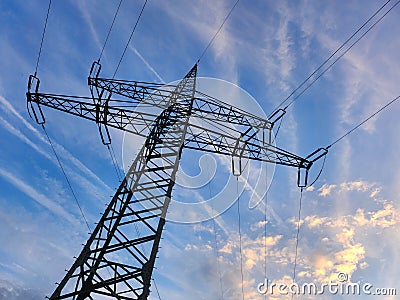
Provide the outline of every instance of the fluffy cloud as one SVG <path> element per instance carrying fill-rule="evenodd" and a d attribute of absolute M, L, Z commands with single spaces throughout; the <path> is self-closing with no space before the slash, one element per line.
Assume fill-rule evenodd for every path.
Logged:
<path fill-rule="evenodd" d="M 336 185 L 333 184 L 333 185 L 324 184 L 320 189 L 317 190 L 321 193 L 318 194 L 323 197 L 328 196 L 335 187 L 336 189 Z"/>
<path fill-rule="evenodd" d="M 398 230 L 400 226 L 400 211 L 390 200 L 382 200 L 376 203 L 376 208 L 368 211 L 361 208 L 357 209 L 354 214 L 350 214 L 335 216 L 331 215 L 327 216 L 309 215 L 304 218 L 304 226 L 316 235 L 321 237 L 317 250 L 313 251 L 313 254 L 305 259 L 305 268 L 311 277 L 324 281 L 335 279 L 335 274 L 339 272 L 345 272 L 350 276 L 357 270 L 364 269 L 368 266 L 369 256 L 369 251 L 375 251 L 370 244 L 365 245 L 366 241 L 365 236 L 375 236 L 385 229 L 389 229 Z M 330 195 L 333 199 L 342 192 L 349 191 L 355 191 L 369 198 L 372 194 L 376 195 L 382 189 L 373 187 L 376 185 L 360 181 L 354 181 L 340 184 L 336 195 L 331 195 L 331 192 L 337 185 L 324 185 L 319 190 L 319 197 L 326 197 Z M 314 267 L 307 267 L 307 264 Z"/>

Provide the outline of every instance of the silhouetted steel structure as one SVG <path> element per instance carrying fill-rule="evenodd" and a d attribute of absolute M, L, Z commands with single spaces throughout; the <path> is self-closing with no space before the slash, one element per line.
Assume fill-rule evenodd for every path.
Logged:
<path fill-rule="evenodd" d="M 307 184 L 308 171 L 314 162 L 324 155 L 324 150 L 319 149 L 307 157 L 303 158 L 276 147 L 271 143 L 273 126 L 284 112 L 278 111 L 268 120 L 253 115 L 219 100 L 196 91 L 197 64 L 178 84 L 170 85 L 99 78 L 101 66 L 95 62 L 92 67 L 88 81 L 92 97 L 80 97 L 39 93 L 39 79 L 32 75 L 29 80 L 27 96 L 27 105 L 32 117 L 41 125 L 45 122 L 41 106 L 46 106 L 96 122 L 104 145 L 111 142 L 108 127 L 112 127 L 145 137 L 144 144 L 80 254 L 49 299 L 94 299 L 101 294 L 102 298 L 119 299 L 147 299 L 150 291 L 151 279 L 175 179 L 183 149 L 188 148 L 231 156 L 234 172 L 239 174 L 243 158 L 279 164 L 299 168 L 299 186 Z M 113 95 L 123 96 L 121 101 L 114 99 Z"/>

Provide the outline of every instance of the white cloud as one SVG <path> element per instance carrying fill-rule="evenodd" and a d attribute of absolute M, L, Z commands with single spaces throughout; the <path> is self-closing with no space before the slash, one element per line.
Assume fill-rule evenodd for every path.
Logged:
<path fill-rule="evenodd" d="M 95 42 L 99 50 L 101 50 L 103 45 L 103 44 L 100 40 L 98 35 L 90 13 L 91 12 L 89 8 L 88 10 L 87 3 L 87 1 L 81 1 L 77 0 L 79 1 L 75 1 L 75 3 L 78 7 L 81 12 L 84 19 L 89 27 L 90 31 Z"/>
<path fill-rule="evenodd" d="M 176 9 L 175 5 L 170 3 L 161 5 L 165 11 L 172 19 L 181 23 L 182 28 L 187 28 L 195 35 L 199 37 L 204 47 L 199 47 L 197 54 L 200 56 L 202 52 L 215 34 L 231 8 L 233 4 L 230 2 L 221 1 L 217 2 L 202 1 L 196 5 L 186 5 L 182 8 L 182 1 L 180 9 Z M 214 58 L 218 61 L 218 64 L 223 71 L 224 76 L 228 77 L 231 82 L 237 82 L 237 67 L 235 42 L 235 38 L 230 32 L 229 28 L 231 24 L 232 16 L 227 21 L 210 47 L 205 55 L 210 55 L 209 51 L 214 54 Z M 233 10 L 232 15 L 238 11 Z M 195 56 L 193 60 L 198 59 Z M 187 17 L 191 15 L 194 17 Z M 206 59 L 204 56 L 202 60 Z"/>
<path fill-rule="evenodd" d="M 379 194 L 381 190 L 380 188 L 377 188 L 373 190 L 370 194 L 370 198 L 374 198 Z"/>
<path fill-rule="evenodd" d="M 74 156 L 62 146 L 57 143 L 52 141 L 55 148 L 57 152 L 61 157 L 66 159 L 70 161 L 76 168 L 84 173 L 88 177 L 95 180 L 102 188 L 109 192 L 112 190 L 108 185 L 101 180 L 99 176 L 92 171 L 78 159 Z M 7 101 L 4 97 L 0 96 L 0 103 L 3 107 L 2 108 L 5 112 L 10 113 L 16 117 L 20 122 L 42 142 L 50 146 L 44 136 L 40 132 L 21 116 L 12 105 L 9 101 Z M 59 164 L 50 156 L 45 152 L 37 145 L 33 142 L 18 129 L 3 118 L 1 120 L 7 130 L 11 133 L 15 135 L 25 143 L 29 145 L 39 153 L 44 156 L 55 164 Z M 81 177 L 76 181 L 79 183 L 86 183 L 85 187 L 87 187 L 89 183 L 87 179 Z M 92 184 L 91 189 L 96 191 L 100 194 L 98 190 L 97 185 Z"/>
<path fill-rule="evenodd" d="M 320 188 L 317 190 L 321 193 L 319 193 L 320 196 L 325 197 L 329 195 L 330 195 L 330 194 L 335 187 L 336 189 L 336 185 L 335 184 L 331 185 L 325 184 Z"/>
<path fill-rule="evenodd" d="M 78 221 L 62 207 L 41 193 L 36 190 L 31 186 L 26 183 L 18 177 L 8 171 L 4 169 L 0 168 L 0 175 L 6 180 L 15 186 L 15 187 L 35 201 L 52 212 L 74 224 L 78 223 Z"/>
<path fill-rule="evenodd" d="M 364 192 L 370 189 L 375 184 L 368 184 L 367 182 L 361 181 L 353 181 L 349 182 L 345 182 L 341 184 L 340 185 L 340 191 L 359 191 Z"/>
<path fill-rule="evenodd" d="M 130 45 L 130 49 L 136 54 L 149 70 L 157 77 L 160 82 L 164 84 L 166 83 L 165 81 L 149 62 L 145 59 L 142 55 L 134 46 Z"/>
<path fill-rule="evenodd" d="M 325 216 L 309 215 L 304 218 L 304 224 L 315 234 L 319 236 L 322 234 L 325 236 L 321 239 L 320 245 L 317 244 L 316 249 L 312 255 L 306 258 L 305 269 L 319 280 L 328 280 L 335 279 L 336 273 L 341 272 L 345 272 L 350 276 L 357 270 L 367 269 L 369 262 L 377 248 L 381 250 L 378 242 L 374 244 L 366 242 L 365 236 L 376 236 L 384 229 L 390 229 L 397 230 L 400 225 L 400 210 L 395 208 L 393 204 L 380 202 L 374 210 L 366 211 L 360 207 L 355 214 L 332 216 Z M 348 184 L 342 185 L 343 191 L 352 190 L 363 194 L 368 193 L 373 185 L 365 182 L 353 182 Z M 313 268 L 306 267 L 308 261 Z"/>
<path fill-rule="evenodd" d="M 314 191 L 315 187 L 313 186 L 308 186 L 306 189 L 307 192 L 311 192 Z"/>

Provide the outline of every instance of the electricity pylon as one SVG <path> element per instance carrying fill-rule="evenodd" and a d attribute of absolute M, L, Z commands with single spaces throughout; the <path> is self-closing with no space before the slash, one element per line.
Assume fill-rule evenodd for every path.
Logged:
<path fill-rule="evenodd" d="M 183 149 L 187 148 L 231 156 L 233 173 L 240 174 L 242 158 L 296 167 L 299 173 L 298 182 L 300 186 L 307 184 L 308 171 L 314 162 L 324 155 L 324 149 L 319 149 L 304 158 L 274 146 L 272 142 L 272 130 L 275 123 L 283 114 L 281 110 L 272 115 L 270 120 L 263 119 L 219 100 L 196 91 L 197 64 L 178 84 L 172 85 L 99 78 L 101 66 L 95 62 L 92 67 L 88 80 L 92 97 L 80 97 L 39 93 L 39 78 L 30 75 L 28 86 L 27 105 L 31 115 L 38 124 L 44 124 L 45 120 L 41 106 L 45 106 L 96 122 L 104 145 L 111 142 L 108 126 L 145 137 L 145 142 L 126 174 L 119 187 L 80 254 L 50 297 L 50 299 L 109 299 L 147 299 L 150 292 L 152 274 L 179 164 Z M 114 100 L 113 95 L 123 96 L 125 100 Z"/>

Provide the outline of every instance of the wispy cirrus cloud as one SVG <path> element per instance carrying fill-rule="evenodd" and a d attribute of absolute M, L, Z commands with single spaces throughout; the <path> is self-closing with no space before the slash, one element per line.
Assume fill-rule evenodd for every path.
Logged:
<path fill-rule="evenodd" d="M 18 129 L 10 123 L 1 117 L 0 118 L 0 124 L 2 124 L 4 129 L 8 130 L 12 134 L 20 139 L 24 143 L 28 145 L 38 153 L 43 156 L 50 161 L 56 166 L 59 167 L 58 162 L 55 157 L 51 156 L 51 155 L 36 144 Z M 86 190 L 90 192 L 95 198 L 102 198 L 101 196 L 104 192 L 104 190 L 90 180 L 88 180 L 86 176 L 83 176 L 68 166 L 62 166 L 68 174 L 72 174 L 71 178 Z M 54 190 L 55 189 L 55 185 L 53 185 Z"/>
<path fill-rule="evenodd" d="M 78 223 L 75 217 L 68 212 L 62 207 L 38 191 L 33 187 L 29 185 L 23 180 L 22 180 L 20 175 L 16 175 L 0 167 L 0 174 L 3 178 L 9 182 L 22 192 L 28 196 L 33 200 L 55 214 L 65 219 L 74 224 Z"/>
<path fill-rule="evenodd" d="M 185 4 L 180 10 L 175 9 L 176 4 L 161 5 L 165 12 L 176 22 L 183 24 L 183 28 L 187 28 L 202 41 L 202 45 L 196 52 L 191 54 L 198 56 L 192 58 L 194 63 L 201 54 L 215 34 L 230 10 L 234 2 L 228 1 L 221 1 L 217 3 L 205 1 L 202 1 L 201 5 L 194 6 Z M 231 16 L 222 28 L 213 42 L 210 46 L 205 55 L 213 55 L 214 59 L 218 59 L 218 66 L 223 70 L 224 78 L 228 78 L 232 82 L 238 83 L 236 52 L 237 40 L 230 29 L 231 23 L 231 19 L 235 16 Z M 186 12 L 183 14 L 181 13 L 183 8 Z M 234 9 L 232 15 L 236 14 Z M 190 15 L 193 17 L 186 17 Z"/>
<path fill-rule="evenodd" d="M 137 55 L 144 64 L 156 77 L 160 82 L 164 84 L 166 83 L 165 81 L 156 70 L 143 56 L 134 46 L 130 45 L 130 49 Z"/>
<path fill-rule="evenodd" d="M 53 144 L 57 152 L 61 154 L 61 156 L 69 161 L 74 166 L 79 170 L 84 173 L 87 177 L 94 181 L 107 191 L 113 190 L 93 172 L 78 159 L 74 156 L 62 146 L 57 143 L 53 141 Z M 43 134 L 42 134 L 23 117 L 21 115 L 13 106 L 10 102 L 5 99 L 4 97 L 0 96 L 0 101 L 1 107 L 3 111 L 14 116 L 36 137 L 42 142 L 48 145 L 48 141 L 46 139 Z M 58 165 L 55 159 L 48 154 L 44 151 L 36 144 L 18 129 L 13 125 L 6 120 L 2 118 L 2 122 L 7 130 L 12 134 L 16 136 L 34 149 L 39 153 L 44 156 L 55 164 Z M 81 177 L 77 182 L 85 183 L 90 184 L 90 183 L 86 178 Z M 93 185 L 94 190 L 98 189 Z"/>
<path fill-rule="evenodd" d="M 95 42 L 99 50 L 102 49 L 103 43 L 101 42 L 94 24 L 90 13 L 90 9 L 87 6 L 88 1 L 83 2 L 81 1 L 75 1 L 75 2 L 79 9 L 85 21 L 89 27 L 90 31 Z"/>

